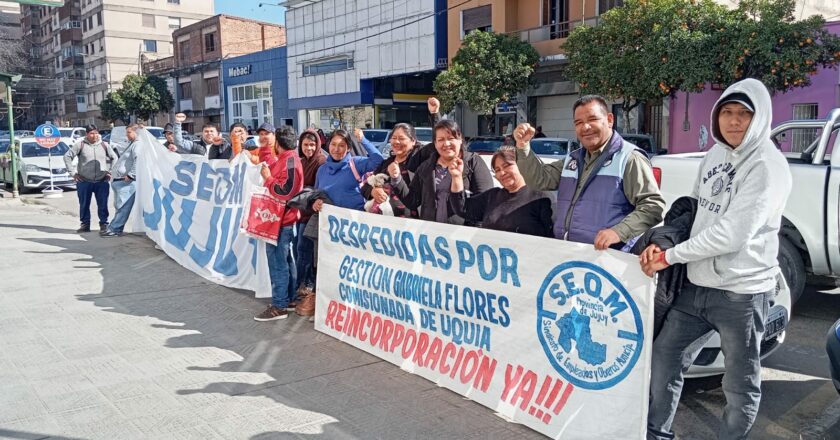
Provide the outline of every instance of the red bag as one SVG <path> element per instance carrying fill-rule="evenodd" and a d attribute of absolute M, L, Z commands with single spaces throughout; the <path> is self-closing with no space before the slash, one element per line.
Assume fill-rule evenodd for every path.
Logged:
<path fill-rule="evenodd" d="M 273 197 L 264 187 L 260 187 L 259 191 L 255 190 L 252 194 L 246 210 L 246 214 L 241 223 L 241 231 L 250 236 L 270 243 L 275 244 L 278 239 L 280 228 L 286 207 L 286 203 Z"/>

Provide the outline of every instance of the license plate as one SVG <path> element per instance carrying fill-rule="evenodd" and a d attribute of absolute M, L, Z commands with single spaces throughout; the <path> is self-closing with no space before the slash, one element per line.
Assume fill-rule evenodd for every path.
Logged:
<path fill-rule="evenodd" d="M 783 332 L 786 326 L 786 318 L 783 313 L 782 316 L 772 317 L 769 321 L 765 323 L 765 331 L 763 336 L 763 340 L 769 340 L 777 336 Z"/>

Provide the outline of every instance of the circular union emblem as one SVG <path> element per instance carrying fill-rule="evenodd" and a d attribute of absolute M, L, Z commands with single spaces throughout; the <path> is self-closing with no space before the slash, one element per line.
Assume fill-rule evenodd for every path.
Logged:
<path fill-rule="evenodd" d="M 724 186 L 724 180 L 722 177 L 718 177 L 713 184 L 712 189 L 712 193 L 711 191 L 712 196 L 716 196 L 720 193 Z"/>
<path fill-rule="evenodd" d="M 641 315 L 635 302 L 623 285 L 612 275 L 596 264 L 579 261 L 569 261 L 554 268 L 543 282 L 537 297 L 537 329 L 541 345 L 550 362 L 557 372 L 576 386 L 586 389 L 598 390 L 610 388 L 621 382 L 630 373 L 641 354 L 644 338 Z"/>
<path fill-rule="evenodd" d="M 577 160 L 575 159 L 571 159 L 568 164 L 567 169 L 574 171 L 576 171 L 578 167 Z"/>

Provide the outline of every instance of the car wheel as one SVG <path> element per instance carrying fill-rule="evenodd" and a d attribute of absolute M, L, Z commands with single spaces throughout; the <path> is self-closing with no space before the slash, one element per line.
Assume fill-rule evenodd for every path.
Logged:
<path fill-rule="evenodd" d="M 23 194 L 28 193 L 28 189 L 24 186 L 22 175 L 22 174 L 19 173 L 17 177 L 18 185 L 18 190 L 19 194 Z"/>
<path fill-rule="evenodd" d="M 783 237 L 779 237 L 779 246 L 778 259 L 781 270 L 790 291 L 791 299 L 791 305 L 795 304 L 799 299 L 804 291 L 806 276 L 804 262 L 801 255 L 796 247 L 787 239 Z"/>

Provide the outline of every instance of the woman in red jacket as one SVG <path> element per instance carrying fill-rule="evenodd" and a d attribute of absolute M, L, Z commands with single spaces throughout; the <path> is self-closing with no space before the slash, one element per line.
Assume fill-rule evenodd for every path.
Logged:
<path fill-rule="evenodd" d="M 277 245 L 267 244 L 266 248 L 272 289 L 272 302 L 263 312 L 253 318 L 258 321 L 270 321 L 284 319 L 288 316 L 289 304 L 294 297 L 297 285 L 297 271 L 292 252 L 294 241 L 294 229 L 299 217 L 298 210 L 286 207 L 285 202 L 298 193 L 303 188 L 303 168 L 296 150 L 296 141 L 293 129 L 285 126 L 276 132 L 271 124 L 265 123 L 258 130 L 261 145 L 259 153 L 260 159 L 263 163 L 262 175 L 265 180 L 265 185 L 273 196 L 279 199 L 283 205 L 281 223 Z"/>

